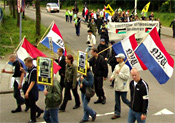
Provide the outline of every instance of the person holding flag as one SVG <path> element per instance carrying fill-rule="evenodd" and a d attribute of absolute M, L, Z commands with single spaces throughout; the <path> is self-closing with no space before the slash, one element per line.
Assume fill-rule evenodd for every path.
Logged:
<path fill-rule="evenodd" d="M 22 63 L 19 62 L 16 57 L 18 57 L 14 54 L 11 54 L 9 57 L 9 61 L 13 63 L 13 71 L 7 71 L 4 69 L 3 68 L 2 73 L 14 74 L 13 75 L 11 80 L 12 84 L 12 85 L 14 89 L 13 95 L 14 93 L 14 98 L 16 99 L 17 107 L 16 109 L 11 111 L 11 113 L 21 112 L 22 111 L 21 106 L 22 105 L 26 102 L 25 101 L 23 97 L 21 95 L 20 90 L 22 87 L 24 76 L 24 72 L 23 74 L 20 70 L 20 65 L 22 68 Z"/>
<path fill-rule="evenodd" d="M 125 55 L 123 53 L 119 53 L 116 57 L 115 55 L 117 62 L 120 63 L 116 65 L 111 77 L 110 80 L 111 81 L 115 78 L 114 84 L 115 94 L 115 106 L 114 111 L 115 115 L 112 117 L 110 118 L 114 120 L 115 119 L 120 118 L 121 108 L 120 99 L 120 95 L 121 97 L 123 102 L 128 106 L 130 105 L 130 101 L 126 98 L 127 96 L 127 92 L 129 89 L 129 82 L 130 72 L 130 68 L 124 63 Z"/>

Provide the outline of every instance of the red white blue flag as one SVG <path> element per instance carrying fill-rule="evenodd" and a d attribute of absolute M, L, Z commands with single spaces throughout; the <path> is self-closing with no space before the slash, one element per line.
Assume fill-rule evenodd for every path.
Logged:
<path fill-rule="evenodd" d="M 147 69 L 143 62 L 142 62 L 134 52 L 133 55 L 131 55 L 132 53 L 138 45 L 135 38 L 135 34 L 132 35 L 128 37 L 127 37 L 119 42 L 113 45 L 112 47 L 114 50 L 116 54 L 123 53 L 125 56 L 125 61 L 130 55 L 130 57 L 126 63 L 130 68 L 130 69 L 135 68 L 137 68 L 139 70 L 145 70 Z"/>
<path fill-rule="evenodd" d="M 46 36 L 40 43 L 41 43 L 50 49 L 50 50 L 55 52 L 56 53 L 57 53 L 57 49 L 60 48 L 62 48 L 64 51 L 64 55 L 67 56 L 67 52 L 65 47 L 63 39 L 59 30 L 55 23 L 54 22 L 50 30 Z"/>
<path fill-rule="evenodd" d="M 145 39 L 141 45 L 137 48 L 135 52 L 143 62 L 149 70 L 157 80 L 160 84 L 163 84 L 167 82 L 172 75 L 173 73 L 174 65 L 174 61 L 173 59 L 168 53 L 164 47 L 161 41 L 157 31 L 156 27 L 154 27 L 149 34 Z"/>
<path fill-rule="evenodd" d="M 32 57 L 34 59 L 40 56 L 44 57 L 48 57 L 47 56 L 31 44 L 30 43 L 25 37 L 24 40 L 21 46 L 18 50 L 17 52 L 18 58 L 22 60 L 23 62 L 24 60 L 24 59 L 28 57 Z M 54 74 L 56 74 L 61 68 L 59 65 L 54 62 L 53 66 L 54 70 Z"/>

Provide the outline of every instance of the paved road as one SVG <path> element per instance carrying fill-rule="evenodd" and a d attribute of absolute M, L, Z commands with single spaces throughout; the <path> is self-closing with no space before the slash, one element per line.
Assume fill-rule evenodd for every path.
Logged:
<path fill-rule="evenodd" d="M 175 114 L 175 73 L 174 73 L 172 78 L 165 84 L 164 85 L 160 85 L 150 73 L 149 71 L 143 71 L 145 72 L 141 72 L 141 75 L 144 80 L 149 84 L 150 92 L 149 90 L 150 96 L 149 111 L 147 121 L 149 123 L 173 123 L 175 119 L 175 115 L 152 115 L 154 114 L 165 108 L 169 110 Z M 68 23 L 65 22 L 65 19 L 58 17 L 58 13 L 52 13 L 50 14 L 46 13 L 42 13 L 41 18 L 42 16 L 42 23 L 46 26 L 48 26 L 54 19 L 67 45 L 68 49 L 72 50 L 67 53 L 72 53 L 77 51 L 78 50 L 85 50 L 86 46 L 85 42 L 86 40 L 87 33 L 87 29 L 85 25 L 82 25 L 81 30 L 80 37 L 75 36 L 75 30 L 72 24 Z M 98 116 L 96 122 L 103 123 L 111 122 L 126 123 L 127 119 L 128 107 L 122 103 L 122 109 L 121 118 L 116 120 L 112 120 L 109 118 L 113 115 L 112 114 L 114 107 L 114 90 L 108 86 L 111 85 L 107 79 L 104 83 L 104 85 L 105 93 L 107 97 L 107 103 L 104 105 L 98 104 L 96 105 L 92 103 L 97 99 L 95 95 L 91 100 L 90 105 L 98 114 Z M 15 100 L 13 99 L 12 94 L 1 94 L 0 97 L 1 101 L 0 102 L 1 107 L 0 114 L 0 118 L 2 123 L 7 122 L 25 122 L 29 120 L 29 112 L 23 112 L 15 114 L 10 113 L 10 109 L 14 109 L 15 104 Z M 82 105 L 79 109 L 73 110 L 72 108 L 74 105 L 74 101 L 69 101 L 66 110 L 67 111 L 63 113 L 59 113 L 59 119 L 61 123 L 76 123 L 80 121 L 83 115 L 83 109 Z M 167 40 L 162 42 L 166 45 L 165 48 L 172 51 L 172 53 L 174 52 L 174 48 L 170 48 L 175 44 L 172 42 L 173 38 L 162 37 L 163 40 Z M 44 97 L 42 92 L 40 92 L 40 98 L 37 104 L 42 108 L 44 108 Z M 34 11 L 32 11 L 26 10 L 26 15 L 33 19 L 35 19 L 35 15 Z M 38 121 L 38 122 L 42 122 L 43 120 L 41 117 Z M 1 79 L 5 80 L 5 76 Z M 129 92 L 128 94 L 128 99 L 129 97 Z M 109 73 L 110 77 L 111 73 Z"/>

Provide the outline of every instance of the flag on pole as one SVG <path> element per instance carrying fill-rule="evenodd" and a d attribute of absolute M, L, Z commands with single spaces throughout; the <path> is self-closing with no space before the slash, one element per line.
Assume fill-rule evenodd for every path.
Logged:
<path fill-rule="evenodd" d="M 24 40 L 21 46 L 18 50 L 17 52 L 18 58 L 22 60 L 23 62 L 25 58 L 28 57 L 32 57 L 33 59 L 39 57 L 40 56 L 47 57 L 47 56 L 31 44 L 30 43 L 25 37 Z M 54 74 L 55 74 L 59 71 L 61 67 L 59 65 L 54 62 L 53 64 Z"/>
<path fill-rule="evenodd" d="M 114 12 L 110 5 L 108 4 L 105 10 L 103 11 L 110 14 L 110 16 L 113 16 Z"/>
<path fill-rule="evenodd" d="M 150 5 L 150 2 L 149 2 L 143 7 L 145 8 L 143 8 L 141 13 L 145 12 L 149 12 L 148 11 Z"/>
<path fill-rule="evenodd" d="M 139 70 L 145 70 L 147 69 L 145 65 L 143 63 L 138 57 L 135 53 L 132 56 L 131 53 L 132 55 L 132 53 L 135 49 L 138 46 L 135 38 L 135 34 L 134 34 L 130 36 L 117 43 L 112 46 L 112 47 L 114 50 L 116 54 L 123 53 L 125 56 L 125 60 L 131 55 L 127 62 L 125 63 L 131 68 L 129 69 L 136 68 Z"/>
<path fill-rule="evenodd" d="M 40 43 L 44 45 L 55 52 L 56 53 L 57 53 L 57 49 L 59 48 L 63 48 L 64 52 L 64 55 L 67 56 L 67 52 L 65 47 L 63 39 L 59 30 L 55 23 L 53 23 L 50 30 L 46 36 Z M 51 42 L 49 41 L 52 40 Z M 52 48 L 54 49 L 51 49 Z"/>
<path fill-rule="evenodd" d="M 24 12 L 25 10 L 25 0 L 22 0 L 21 12 Z"/>
<path fill-rule="evenodd" d="M 84 10 L 85 16 L 85 18 L 88 13 L 88 8 L 86 6 Z"/>
<path fill-rule="evenodd" d="M 174 65 L 174 61 L 173 59 L 168 53 L 164 47 L 161 41 L 158 33 L 156 27 L 154 27 L 149 34 L 145 39 L 141 45 L 137 48 L 135 52 L 143 62 L 149 70 L 157 80 L 160 84 L 163 84 L 167 82 L 172 75 L 173 73 Z"/>

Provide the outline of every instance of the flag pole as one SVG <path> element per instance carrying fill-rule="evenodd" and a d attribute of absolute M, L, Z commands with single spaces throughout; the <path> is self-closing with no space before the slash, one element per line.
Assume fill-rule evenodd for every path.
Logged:
<path fill-rule="evenodd" d="M 16 53 L 17 50 L 21 45 L 24 41 L 24 38 L 27 36 L 24 36 L 22 40 L 20 42 L 16 48 L 13 52 L 14 53 Z M 10 38 L 11 38 L 11 37 L 10 36 Z"/>
<path fill-rule="evenodd" d="M 98 55 L 112 47 L 112 45 L 107 48 L 103 50 L 96 54 L 98 54 Z M 92 55 L 91 57 L 87 59 L 87 61 L 92 58 L 94 57 Z"/>
<path fill-rule="evenodd" d="M 17 53 L 15 52 L 18 62 L 20 66 L 21 67 L 22 67 L 18 57 Z M 15 50 L 15 47 L 13 43 L 11 36 L 10 38 L 12 45 L 14 48 Z"/>
<path fill-rule="evenodd" d="M 135 50 L 132 51 L 132 52 L 122 65 L 118 70 L 120 71 L 121 69 L 129 59 L 135 52 L 135 51 L 143 42 L 147 37 L 148 36 L 150 32 L 142 39 L 142 40 L 135 49 Z M 113 77 L 117 74 L 116 72 Z M 157 25 L 157 24 L 156 23 L 156 25 Z"/>
<path fill-rule="evenodd" d="M 53 20 L 43 35 L 37 45 L 38 46 L 43 39 L 46 34 L 54 22 L 54 20 Z"/>
<path fill-rule="evenodd" d="M 27 36 L 24 36 L 20 43 L 19 43 L 17 47 L 13 52 L 14 54 L 16 51 L 23 42 L 25 37 Z M 7 66 L 9 61 L 7 61 L 3 69 L 5 69 Z M 10 36 L 10 38 L 11 38 L 11 37 Z"/>

